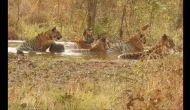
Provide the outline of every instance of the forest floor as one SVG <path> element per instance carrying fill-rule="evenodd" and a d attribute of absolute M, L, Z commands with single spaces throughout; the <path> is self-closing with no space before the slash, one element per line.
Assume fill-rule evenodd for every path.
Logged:
<path fill-rule="evenodd" d="M 158 109 L 179 110 L 183 110 L 183 57 L 171 55 L 166 57 L 163 59 L 149 60 L 144 62 L 136 60 L 121 60 L 117 59 L 113 60 L 93 59 L 79 59 L 72 57 L 52 57 L 50 56 L 46 57 L 38 55 L 30 56 L 29 55 L 21 56 L 8 53 L 8 109 L 11 110 L 55 110 L 117 110 Z"/>

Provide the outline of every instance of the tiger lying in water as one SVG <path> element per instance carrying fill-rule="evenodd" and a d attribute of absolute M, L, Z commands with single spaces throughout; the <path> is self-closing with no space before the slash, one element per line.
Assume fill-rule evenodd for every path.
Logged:
<path fill-rule="evenodd" d="M 54 42 L 50 41 L 42 46 L 44 47 L 42 48 L 46 48 L 50 47 L 49 50 L 51 52 L 58 52 L 56 53 L 64 52 L 65 49 L 70 49 L 74 50 L 79 48 L 79 49 L 83 48 L 81 49 L 91 49 L 92 47 L 92 45 L 88 43 L 92 43 L 94 40 L 93 35 L 92 37 L 91 32 L 87 32 L 87 30 L 85 30 L 83 34 L 84 36 L 83 35 L 83 40 L 79 40 L 74 42 L 76 43 L 70 42 L 66 42 L 62 44 L 57 44 Z"/>
<path fill-rule="evenodd" d="M 54 28 L 49 30 L 45 32 L 43 32 L 37 35 L 36 37 L 26 41 L 20 45 L 16 48 L 17 50 L 18 55 L 19 53 L 23 54 L 22 50 L 23 51 L 38 51 L 42 52 L 46 51 L 47 47 L 48 49 L 51 43 L 52 45 L 52 41 L 54 44 L 54 40 L 58 40 L 62 38 L 62 36 L 60 32 L 58 31 L 57 30 L 55 26 Z"/>
<path fill-rule="evenodd" d="M 85 53 L 93 55 L 94 54 L 106 54 L 106 38 L 105 34 L 102 34 L 98 36 L 101 36 L 95 43 L 92 47 L 93 48 L 87 49 L 73 49 L 69 50 L 72 52 L 79 53 L 84 53 L 85 55 Z"/>
<path fill-rule="evenodd" d="M 135 34 L 131 36 L 127 42 L 123 41 L 125 40 L 119 39 L 109 40 L 108 43 L 108 51 L 109 53 L 113 52 L 111 53 L 116 53 L 120 54 L 126 52 L 124 53 L 136 52 L 140 52 L 144 51 L 143 43 L 144 45 L 146 42 L 146 38 L 145 34 L 144 34 L 139 30 L 137 30 Z M 146 25 L 142 27 L 142 31 L 145 31 L 149 26 L 150 25 Z"/>
<path fill-rule="evenodd" d="M 156 46 L 152 47 L 150 50 L 141 52 L 128 53 L 124 53 L 118 56 L 118 58 L 123 59 L 142 59 L 149 58 L 151 59 L 162 58 L 165 53 L 163 52 L 168 52 L 168 49 L 173 49 L 175 45 L 174 44 L 173 40 L 169 38 L 166 34 L 164 34 L 161 39 Z"/>
<path fill-rule="evenodd" d="M 85 29 L 83 35 L 82 39 L 72 42 L 69 43 L 69 42 L 64 43 L 65 49 L 88 49 L 92 48 L 92 45 L 90 45 L 94 42 L 94 38 L 92 34 L 92 30 L 90 29 L 88 32 L 87 29 Z"/>

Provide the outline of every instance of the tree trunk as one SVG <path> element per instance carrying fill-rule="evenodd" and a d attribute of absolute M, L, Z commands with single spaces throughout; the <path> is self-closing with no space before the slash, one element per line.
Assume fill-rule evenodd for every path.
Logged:
<path fill-rule="evenodd" d="M 123 39 L 123 23 L 126 13 L 126 4 L 123 9 L 123 13 L 120 26 L 119 35 L 120 38 Z"/>
<path fill-rule="evenodd" d="M 38 3 L 38 14 L 40 14 L 41 6 L 41 0 L 39 0 Z"/>
<path fill-rule="evenodd" d="M 58 3 L 58 15 L 59 17 L 59 12 L 60 2 L 59 0 L 57 1 Z"/>
<path fill-rule="evenodd" d="M 87 30 L 92 30 L 94 34 L 94 26 L 96 14 L 96 12 L 97 0 L 87 0 L 88 5 L 88 9 L 87 22 Z"/>
<path fill-rule="evenodd" d="M 18 19 L 17 17 L 17 21 L 15 25 L 17 30 L 18 26 L 18 25 L 20 14 L 20 0 L 17 0 L 18 4 L 18 5 L 17 9 L 18 7 L 17 15 Z"/>
<path fill-rule="evenodd" d="M 150 13 L 150 17 L 149 21 L 150 19 L 149 24 L 149 28 L 150 26 L 149 31 L 149 37 L 151 37 L 151 26 L 153 25 L 154 15 L 155 7 L 154 9 L 153 5 Z"/>

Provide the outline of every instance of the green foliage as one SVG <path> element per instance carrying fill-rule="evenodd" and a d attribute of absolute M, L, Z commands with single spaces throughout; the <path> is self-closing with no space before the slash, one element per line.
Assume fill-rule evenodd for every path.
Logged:
<path fill-rule="evenodd" d="M 109 32 L 113 36 L 119 35 L 119 29 L 121 21 L 123 10 L 123 6 L 126 5 L 126 13 L 124 21 L 124 28 L 123 26 L 124 34 L 123 32 L 124 38 L 134 33 L 137 28 L 140 29 L 144 25 L 148 23 L 152 22 L 151 27 L 147 30 L 146 34 L 151 37 L 148 43 L 148 44 L 152 45 L 161 35 L 165 33 L 169 33 L 169 36 L 173 36 L 173 31 L 174 33 L 177 25 L 182 26 L 177 21 L 181 20 L 181 15 L 182 17 L 181 11 L 183 7 L 183 2 L 174 0 L 167 1 L 163 0 L 139 0 L 133 1 L 113 0 L 111 1 L 107 0 L 98 2 L 97 7 L 96 17 L 94 26 L 95 35 L 105 32 Z M 64 1 L 59 1 L 59 3 L 51 0 L 47 1 L 49 0 L 41 1 L 39 5 L 37 0 L 34 0 L 30 2 L 21 2 L 20 7 L 20 12 L 18 26 L 17 30 L 19 35 L 21 39 L 28 39 L 36 36 L 40 32 L 45 31 L 43 30 L 51 28 L 56 25 L 60 30 L 64 40 L 71 39 L 75 40 L 81 38 L 83 32 L 86 27 L 87 15 L 87 1 L 81 1 L 83 2 L 73 0 L 69 1 L 68 0 Z M 17 6 L 18 6 L 16 1 L 8 0 L 9 6 L 9 14 L 8 25 L 14 27 L 18 18 L 17 11 Z M 180 37 L 184 34 L 178 33 Z M 179 37 L 175 37 L 177 42 L 178 38 Z"/>
<path fill-rule="evenodd" d="M 110 27 L 114 25 L 113 22 L 114 24 L 114 20 L 110 17 L 108 15 L 106 16 L 101 18 L 97 18 L 97 22 L 95 24 L 95 33 L 98 33 L 96 34 L 101 33 L 108 32 L 112 34 L 112 35 L 116 33 L 117 32 L 111 31 L 114 27 Z"/>

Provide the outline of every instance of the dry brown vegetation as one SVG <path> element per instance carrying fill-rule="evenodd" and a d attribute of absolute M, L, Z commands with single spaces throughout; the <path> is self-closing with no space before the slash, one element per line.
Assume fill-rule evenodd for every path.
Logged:
<path fill-rule="evenodd" d="M 18 35 L 16 33 L 14 28 L 12 27 L 8 27 L 8 40 L 18 40 Z"/>
<path fill-rule="evenodd" d="M 95 59 L 91 60 L 79 59 L 72 57 L 60 57 L 26 56 L 16 56 L 9 53 L 8 62 L 8 106 L 9 110 L 34 110 L 38 109 L 43 110 L 47 109 L 56 110 L 162 110 L 183 110 L 183 58 L 178 56 L 171 55 L 161 60 L 159 59 L 145 62 L 126 60 L 105 60 Z"/>
<path fill-rule="evenodd" d="M 183 110 L 183 56 L 175 55 L 170 55 L 161 59 L 147 61 L 119 60 L 84 59 L 80 59 L 73 57 L 55 57 L 33 56 L 19 56 L 9 53 L 8 56 L 8 109 L 11 110 L 93 110 L 177 110 Z M 97 0 L 96 12 L 94 28 L 93 30 L 95 35 L 105 32 L 109 33 L 111 37 L 123 35 L 122 38 L 127 39 L 134 33 L 136 29 L 148 24 L 151 26 L 144 32 L 147 36 L 147 45 L 153 46 L 164 33 L 171 37 L 173 39 L 177 49 L 183 50 L 183 0 Z M 8 27 L 10 28 L 9 35 L 18 36 L 18 39 L 29 39 L 36 36 L 39 33 L 56 26 L 63 36 L 62 40 L 75 40 L 81 38 L 84 30 L 87 26 L 88 11 L 87 0 L 8 0 Z M 123 10 L 126 10 L 124 14 Z"/>
<path fill-rule="evenodd" d="M 149 38 L 147 44 L 151 45 L 155 43 L 159 37 L 165 33 L 173 38 L 176 44 L 182 46 L 183 44 L 183 0 L 171 0 L 167 1 L 163 0 L 102 0 L 97 0 L 96 14 L 95 18 L 94 31 L 95 35 L 99 34 L 106 31 L 110 33 L 112 38 L 114 36 L 119 36 L 121 27 L 121 20 L 123 20 L 122 28 L 123 30 L 123 38 L 129 38 L 130 35 L 134 33 L 136 29 L 141 27 L 146 24 L 150 24 L 150 28 L 148 29 L 146 33 Z M 89 0 L 79 0 L 81 1 L 73 0 L 29 0 L 31 1 L 23 0 L 8 0 L 8 26 L 14 27 L 18 33 L 20 39 L 27 39 L 35 36 L 42 31 L 57 26 L 60 30 L 63 36 L 63 40 L 70 39 L 72 40 L 81 38 L 82 34 L 84 30 L 87 26 L 87 17 L 88 11 L 87 2 Z M 123 10 L 124 6 L 126 11 L 124 15 Z"/>

